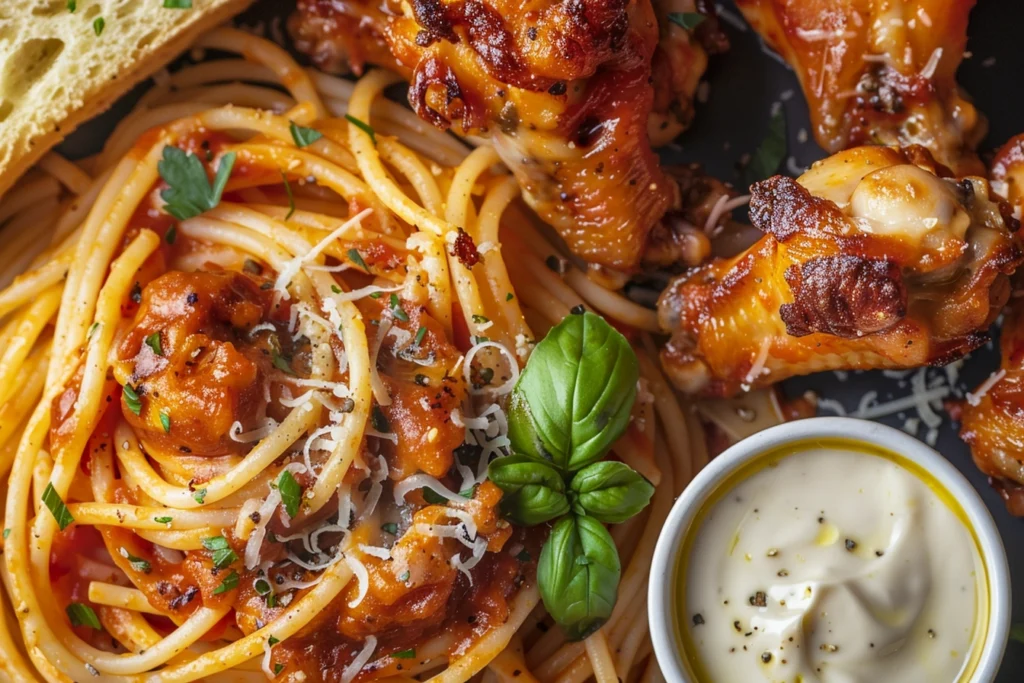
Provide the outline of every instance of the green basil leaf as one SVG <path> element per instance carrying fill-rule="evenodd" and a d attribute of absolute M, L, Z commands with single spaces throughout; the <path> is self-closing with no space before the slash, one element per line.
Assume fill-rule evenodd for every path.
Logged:
<path fill-rule="evenodd" d="M 600 459 L 626 429 L 636 395 L 639 372 L 636 355 L 626 338 L 595 313 L 585 312 L 566 316 L 535 348 L 512 394 L 509 418 L 509 437 L 515 451 L 542 461 L 549 461 L 560 470 L 572 472 Z"/>
<path fill-rule="evenodd" d="M 491 462 L 488 469 L 488 478 L 502 490 L 501 509 L 505 517 L 520 525 L 531 526 L 543 523 L 569 512 L 569 502 L 565 494 L 565 486 L 561 474 L 551 466 L 521 455 L 510 455 L 498 458 Z"/>
<path fill-rule="evenodd" d="M 602 461 L 590 465 L 576 473 L 570 485 L 574 500 L 573 509 L 580 508 L 589 515 L 606 524 L 614 524 L 621 523 L 637 514 L 647 506 L 655 490 L 651 483 L 627 465 L 616 461 Z"/>
<path fill-rule="evenodd" d="M 103 628 L 94 610 L 88 605 L 81 603 L 71 603 L 66 607 L 66 611 L 72 626 L 86 626 L 98 630 Z"/>
<path fill-rule="evenodd" d="M 557 522 L 542 549 L 537 569 L 539 589 L 546 608 L 570 640 L 579 641 L 584 639 L 599 629 L 611 615 L 616 601 L 621 567 L 616 547 L 611 536 L 600 522 L 588 516 L 568 515 Z"/>

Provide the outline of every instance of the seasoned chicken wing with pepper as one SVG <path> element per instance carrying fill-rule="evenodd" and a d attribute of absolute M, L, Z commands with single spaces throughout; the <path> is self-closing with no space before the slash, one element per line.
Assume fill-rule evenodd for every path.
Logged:
<path fill-rule="evenodd" d="M 959 90 L 954 77 L 966 46 L 968 15 L 976 0 L 737 0 L 738 7 L 770 46 L 795 68 L 810 108 L 815 138 L 829 153 L 871 142 L 892 145 L 920 144 L 928 148 L 936 159 L 960 175 L 984 172 L 974 150 L 986 131 L 985 120 Z"/>
<path fill-rule="evenodd" d="M 410 79 L 409 101 L 419 115 L 437 126 L 490 137 L 523 188 L 525 198 L 546 222 L 554 226 L 576 254 L 593 263 L 624 271 L 635 270 L 643 260 L 652 228 L 680 200 L 677 186 L 661 169 L 651 141 L 665 142 L 679 132 L 692 118 L 691 102 L 710 51 L 724 50 L 725 40 L 712 16 L 681 14 L 696 11 L 694 0 L 627 0 L 413 0 L 401 3 L 390 0 L 301 0 L 290 24 L 297 46 L 324 68 L 362 70 L 367 62 L 395 69 Z M 657 258 L 663 261 L 665 244 L 674 244 L 663 225 Z M 678 13 L 679 23 L 667 20 L 670 13 Z"/>
<path fill-rule="evenodd" d="M 661 296 L 658 310 L 662 326 L 673 336 L 661 352 L 664 367 L 680 390 L 709 396 L 730 396 L 744 389 L 769 385 L 791 376 L 832 369 L 905 368 L 949 362 L 987 341 L 986 329 L 1009 297 L 1009 276 L 1024 257 L 1008 223 L 1017 223 L 992 199 L 986 178 L 945 178 L 923 148 L 858 147 L 826 158 L 797 179 L 776 176 L 752 186 L 751 222 L 765 234 L 753 247 L 730 259 L 716 259 L 677 278 Z"/>
<path fill-rule="evenodd" d="M 961 410 L 961 436 L 971 447 L 973 457 L 979 469 L 990 477 L 993 485 L 1002 495 L 1011 514 L 1024 517 L 1024 297 L 1018 295 L 1024 285 L 1018 274 L 1015 278 L 1016 291 L 1007 310 L 1000 338 L 1002 361 L 999 369 L 968 396 Z M 1019 217 L 1024 203 L 1024 135 L 1019 135 L 1003 146 L 994 157 L 990 174 L 993 189 L 1008 200 L 1015 215 Z"/>

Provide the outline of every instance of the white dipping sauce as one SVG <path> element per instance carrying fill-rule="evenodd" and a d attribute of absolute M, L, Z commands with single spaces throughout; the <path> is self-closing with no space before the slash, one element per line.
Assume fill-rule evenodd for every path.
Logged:
<path fill-rule="evenodd" d="M 738 481 L 698 516 L 679 575 L 686 586 L 680 621 L 686 633 L 685 651 L 703 683 L 810 682 L 833 683 L 952 683 L 971 673 L 984 632 L 987 584 L 975 537 L 942 495 L 899 462 L 855 443 L 838 442 L 798 444 L 768 458 L 771 463 Z"/>

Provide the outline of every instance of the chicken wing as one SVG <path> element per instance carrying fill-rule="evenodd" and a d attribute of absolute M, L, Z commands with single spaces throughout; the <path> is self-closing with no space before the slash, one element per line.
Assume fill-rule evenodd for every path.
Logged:
<path fill-rule="evenodd" d="M 869 142 L 891 145 L 923 144 L 940 163 L 954 169 L 958 175 L 985 172 L 973 150 L 986 132 L 986 123 L 971 103 L 964 98 L 955 81 L 955 73 L 964 53 L 968 15 L 976 0 L 737 0 L 737 5 L 770 47 L 776 50 L 795 69 L 810 107 L 815 138 L 830 153 Z"/>
<path fill-rule="evenodd" d="M 981 471 L 989 476 L 994 487 L 1001 493 L 1011 514 L 1024 517 L 1024 298 L 1018 295 L 1012 298 L 1003 323 L 1000 342 L 1002 360 L 1000 368 L 966 399 L 961 408 L 961 438 L 970 445 L 975 463 Z M 1019 135 L 1001 148 L 994 158 L 990 175 L 993 189 L 1007 199 L 1018 218 L 1024 203 L 1024 135 Z M 1015 276 L 1017 292 L 1021 290 L 1020 276 Z"/>
<path fill-rule="evenodd" d="M 658 314 L 664 329 L 673 335 L 662 351 L 662 363 L 679 390 L 711 396 L 729 396 L 748 388 L 765 386 L 791 376 L 832 369 L 905 368 L 949 362 L 987 341 L 986 329 L 1009 297 L 1008 276 L 1024 258 L 1024 254 L 1008 223 L 1017 223 L 990 199 L 989 184 L 983 177 L 947 178 L 923 148 L 858 147 L 820 161 L 797 180 L 776 176 L 752 186 L 751 221 L 765 234 L 754 246 L 733 258 L 716 259 L 677 278 L 661 296 Z"/>
<path fill-rule="evenodd" d="M 358 73 L 368 61 L 396 69 L 410 80 L 409 102 L 420 116 L 442 128 L 454 127 L 464 134 L 487 134 L 520 182 L 527 200 L 546 222 L 554 226 L 576 254 L 593 263 L 624 271 L 635 270 L 642 261 L 653 226 L 680 200 L 677 186 L 662 170 L 650 142 L 676 135 L 692 117 L 691 101 L 710 52 L 723 49 L 726 43 L 712 15 L 690 30 L 666 20 L 669 12 L 697 11 L 693 0 L 537 0 L 414 0 L 400 3 L 394 0 L 301 0 L 289 25 L 299 47 L 325 69 L 350 67 Z"/>

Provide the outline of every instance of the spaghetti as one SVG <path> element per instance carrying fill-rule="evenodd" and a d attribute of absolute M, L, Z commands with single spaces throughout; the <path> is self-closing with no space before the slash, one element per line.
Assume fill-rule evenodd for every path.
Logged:
<path fill-rule="evenodd" d="M 519 190 L 490 147 L 471 149 L 381 96 L 396 77 L 378 70 L 354 83 L 303 70 L 277 45 L 226 27 L 203 37 L 200 47 L 242 55 L 189 66 L 163 79 L 119 125 L 100 154 L 77 163 L 49 154 L 0 204 L 8 287 L 0 293 L 0 468 L 7 478 L 3 578 L 11 612 L 0 625 L 0 669 L 13 681 L 371 680 L 662 681 L 648 637 L 644 594 L 655 541 L 672 501 L 706 457 L 696 417 L 678 404 L 644 343 L 657 326 L 653 313 L 590 281 L 570 260 L 563 274 L 545 264 L 562 256 L 517 200 Z M 486 478 L 488 462 L 509 452 L 505 401 L 536 340 L 577 306 L 592 307 L 625 330 L 640 358 L 640 390 L 629 429 L 613 446 L 614 455 L 657 485 L 648 510 L 611 530 L 624 567 L 616 606 L 605 626 L 582 642 L 568 642 L 539 603 L 535 569 L 541 531 L 510 526 L 498 513 L 499 490 Z"/>

